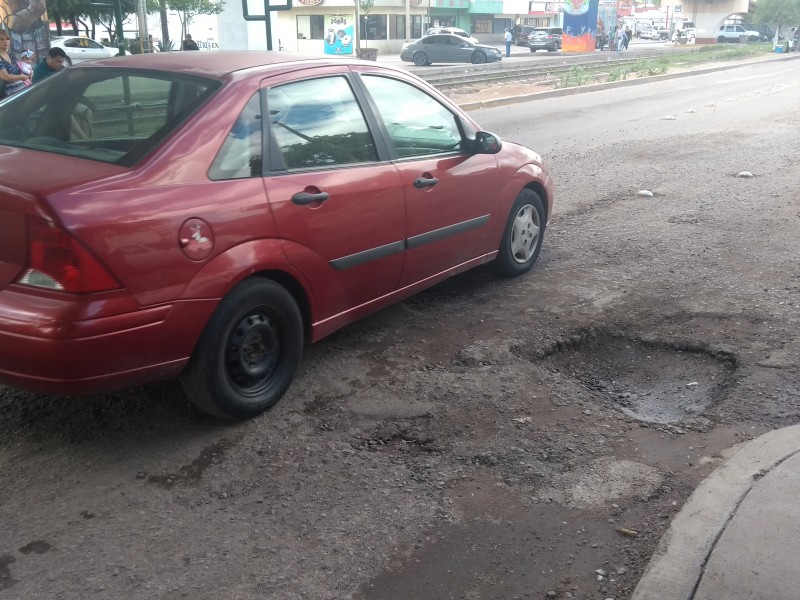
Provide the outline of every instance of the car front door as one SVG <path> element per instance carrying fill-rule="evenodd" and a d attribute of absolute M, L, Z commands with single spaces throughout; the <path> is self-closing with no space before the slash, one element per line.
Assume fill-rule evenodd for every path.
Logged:
<path fill-rule="evenodd" d="M 288 81 L 297 77 L 286 76 L 287 81 L 267 80 L 266 108 L 269 120 L 267 175 L 264 181 L 274 220 L 289 262 L 304 276 L 311 288 L 317 312 L 311 316 L 317 325 L 396 289 L 402 268 L 405 231 L 405 200 L 398 173 L 390 161 L 380 162 L 375 142 L 349 82 L 346 66 L 311 71 L 300 81 Z"/>
<path fill-rule="evenodd" d="M 472 155 L 461 152 L 462 135 L 454 113 L 426 92 L 407 82 L 384 76 L 365 74 L 362 79 L 379 112 L 380 119 L 385 128 L 385 134 L 395 153 L 395 159 L 406 201 L 406 216 L 407 248 L 401 281 L 402 287 L 443 272 L 494 250 L 488 247 L 490 218 L 499 183 L 497 179 L 497 163 L 494 155 L 478 154 Z"/>

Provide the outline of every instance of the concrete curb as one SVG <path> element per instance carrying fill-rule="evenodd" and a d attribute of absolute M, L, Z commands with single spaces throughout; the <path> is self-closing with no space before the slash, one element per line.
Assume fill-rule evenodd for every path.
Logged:
<path fill-rule="evenodd" d="M 631 600 L 691 600 L 702 577 L 708 558 L 733 515 L 758 480 L 793 455 L 800 453 L 800 424 L 770 432 L 737 447 L 732 455 L 705 480 L 694 491 L 663 537 L 642 578 L 634 591 Z"/>
<path fill-rule="evenodd" d="M 800 59 L 800 53 L 796 55 L 777 55 L 759 60 L 753 60 L 727 63 L 723 65 L 719 65 L 640 78 L 550 90 L 538 92 L 472 102 L 458 103 L 459 107 L 466 111 L 488 108 L 543 98 L 560 97 L 589 92 L 621 87 L 626 87 L 659 81 L 686 77 L 762 63 L 766 61 Z M 613 66 L 613 60 L 608 63 Z"/>

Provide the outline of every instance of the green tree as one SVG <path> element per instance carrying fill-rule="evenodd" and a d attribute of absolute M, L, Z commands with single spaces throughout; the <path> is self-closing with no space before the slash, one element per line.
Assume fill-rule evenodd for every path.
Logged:
<path fill-rule="evenodd" d="M 177 12 L 181 25 L 181 36 L 183 39 L 188 32 L 188 28 L 192 21 L 193 17 L 200 14 L 207 15 L 213 15 L 218 14 L 224 10 L 225 0 L 167 0 L 167 4 L 168 8 Z"/>
<path fill-rule="evenodd" d="M 800 0 L 759 0 L 755 10 L 754 20 L 757 25 L 768 25 L 776 27 L 776 36 L 780 31 L 782 25 L 796 25 L 800 24 Z"/>
<path fill-rule="evenodd" d="M 65 22 L 71 26 L 74 35 L 79 35 L 80 31 L 78 23 L 82 21 L 81 17 L 89 16 L 89 21 L 96 10 L 91 0 L 47 0 L 47 6 L 48 16 L 56 25 L 58 35 L 63 34 L 63 26 Z M 93 34 L 94 26 L 85 28 L 91 29 Z"/>

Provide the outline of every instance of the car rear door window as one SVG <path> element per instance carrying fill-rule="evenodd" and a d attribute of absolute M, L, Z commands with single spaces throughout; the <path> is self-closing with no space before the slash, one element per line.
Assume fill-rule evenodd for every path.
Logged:
<path fill-rule="evenodd" d="M 326 168 L 378 160 L 378 156 L 375 144 L 360 107 L 346 78 L 342 76 L 336 76 L 307 80 L 270 88 L 267 94 L 267 103 L 273 146 L 282 157 L 283 165 L 272 163 L 273 167 L 282 167 L 290 170 Z"/>
<path fill-rule="evenodd" d="M 428 94 L 407 83 L 381 76 L 366 75 L 362 78 L 379 111 L 379 116 L 383 123 L 396 153 L 399 158 L 454 152 L 460 150 L 462 137 L 454 114 Z"/>

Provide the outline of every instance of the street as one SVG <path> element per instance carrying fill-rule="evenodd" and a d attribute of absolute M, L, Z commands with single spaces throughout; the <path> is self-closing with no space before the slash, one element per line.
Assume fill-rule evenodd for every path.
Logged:
<path fill-rule="evenodd" d="M 0 600 L 311 599 L 404 600 L 550 598 L 628 599 L 662 535 L 689 495 L 735 445 L 772 429 L 800 423 L 800 310 L 800 240 L 796 156 L 800 148 L 800 77 L 795 60 L 769 62 L 678 79 L 535 100 L 471 113 L 485 129 L 541 152 L 556 181 L 555 209 L 537 266 L 521 279 L 499 279 L 486 267 L 466 273 L 336 333 L 307 349 L 297 378 L 283 401 L 261 417 L 239 425 L 213 421 L 190 406 L 175 382 L 87 398 L 46 397 L 0 389 Z M 511 60 L 546 59 L 518 47 Z"/>

